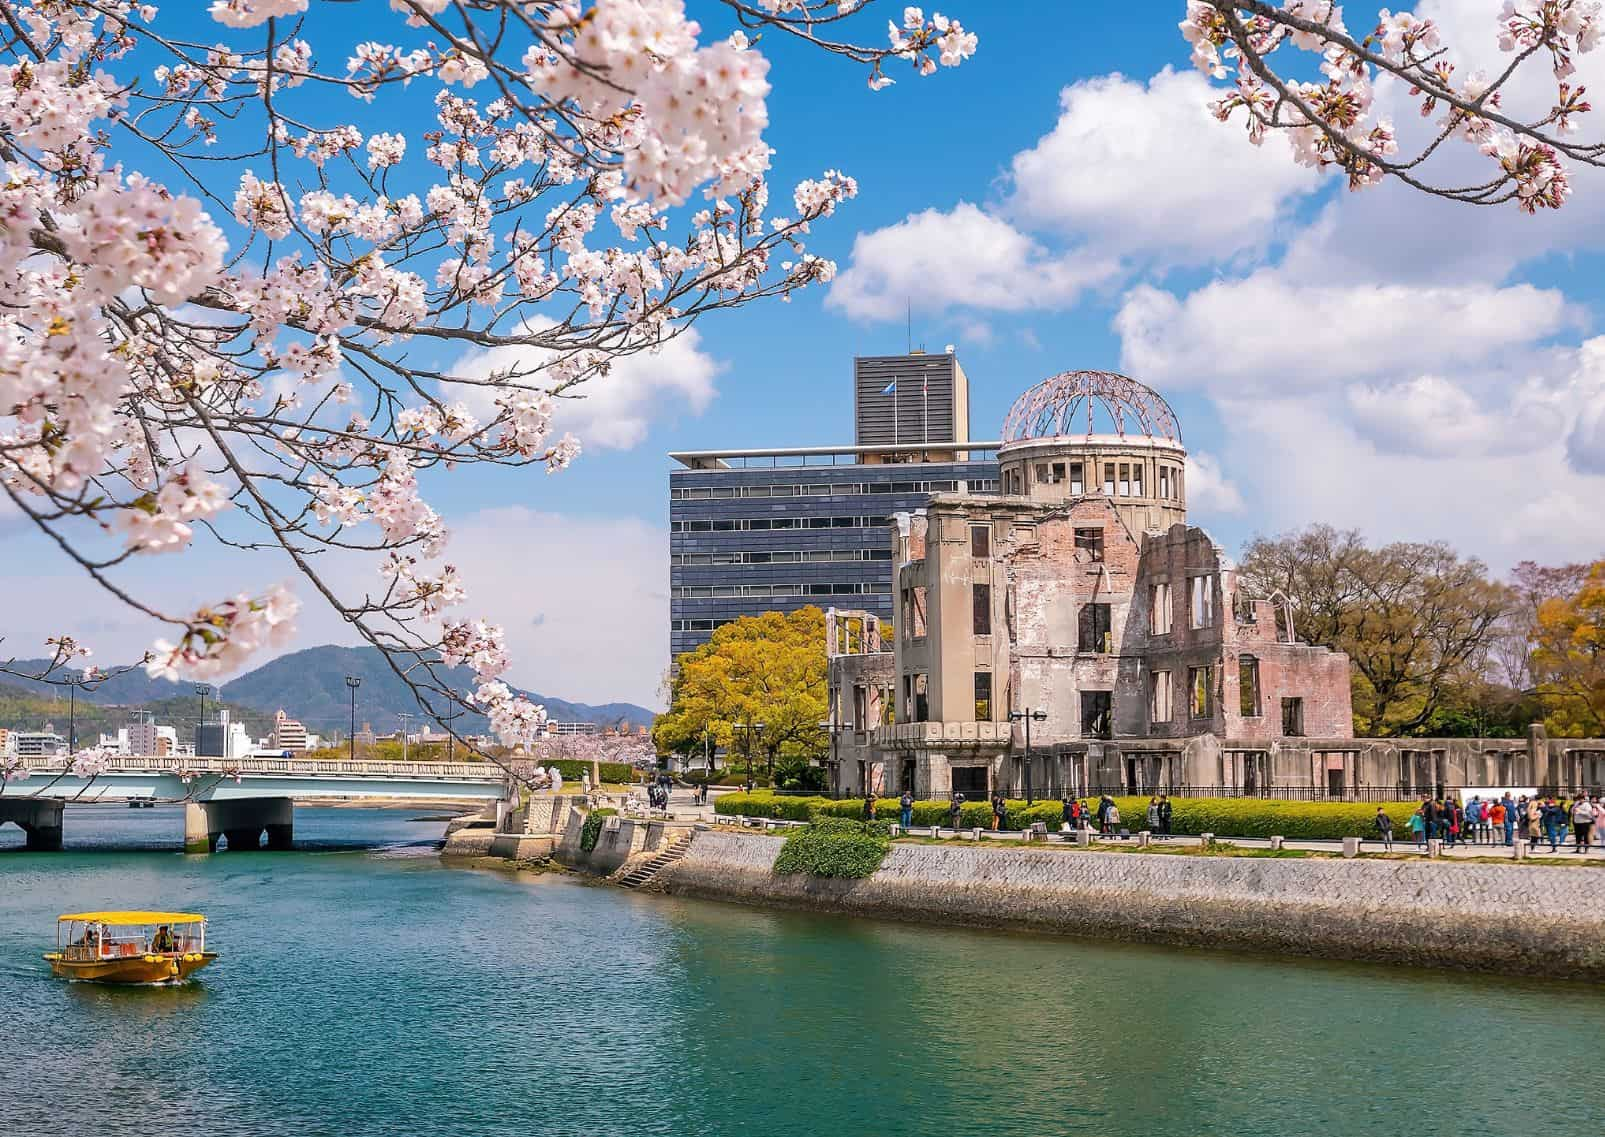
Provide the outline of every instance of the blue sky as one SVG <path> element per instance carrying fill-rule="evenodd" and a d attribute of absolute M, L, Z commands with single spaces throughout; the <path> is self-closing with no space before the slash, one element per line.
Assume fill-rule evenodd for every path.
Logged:
<path fill-rule="evenodd" d="M 851 358 L 905 348 L 904 300 L 913 303 L 914 344 L 936 352 L 953 343 L 972 382 L 972 433 L 993 438 L 1013 397 L 1042 378 L 1072 368 L 1120 369 L 1168 396 L 1194 458 L 1190 513 L 1232 553 L 1249 537 L 1321 521 L 1362 528 L 1375 540 L 1442 539 L 1502 570 L 1525 556 L 1555 562 L 1605 554 L 1605 337 L 1596 342 L 1605 203 L 1598 172 L 1574 170 L 1575 198 L 1557 219 L 1442 203 L 1392 185 L 1356 194 L 1291 162 L 1278 142 L 1258 150 L 1201 110 L 1208 95 L 1177 30 L 1181 0 L 1108 5 L 958 1 L 943 8 L 981 36 L 978 55 L 962 67 L 922 79 L 898 65 L 893 88 L 871 93 L 861 68 L 768 36 L 775 201 L 785 202 L 795 181 L 837 167 L 859 179 L 860 196 L 814 230 L 810 249 L 841 264 L 834 285 L 706 320 L 659 358 L 640 357 L 601 385 L 573 421 L 588 450 L 571 471 L 449 478 L 434 499 L 456 534 L 451 554 L 488 610 L 508 625 L 517 682 L 569 699 L 654 701 L 667 652 L 666 452 L 709 447 L 851 442 Z M 102 660 L 135 653 L 151 631 L 91 599 L 62 614 L 17 613 L 5 630 L 21 643 L 64 629 L 99 639 Z M 1476 62 L 1498 65 L 1492 31 L 1499 0 L 1425 0 L 1421 5 Z M 309 608 L 299 644 L 350 640 L 341 626 Z M 165 567 L 139 570 L 161 587 L 213 596 L 215 583 L 171 578 Z M 857 36 L 879 41 L 894 7 L 878 4 L 858 24 Z M 48 587 L 37 563 L 12 560 L 12 587 Z M 1583 60 L 1584 80 L 1605 91 L 1605 50 Z M 1459 145 L 1445 169 L 1481 171 L 1484 160 Z M 717 4 L 691 2 L 709 30 L 728 28 Z M 357 5 L 345 19 L 353 38 L 371 34 Z M 79 597 L 81 584 L 51 576 L 48 589 Z"/>

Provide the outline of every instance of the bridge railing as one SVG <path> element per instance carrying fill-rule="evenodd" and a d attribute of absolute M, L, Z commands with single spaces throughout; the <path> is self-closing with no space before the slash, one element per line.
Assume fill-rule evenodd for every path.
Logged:
<path fill-rule="evenodd" d="M 318 777 L 389 777 L 413 780 L 504 781 L 508 776 L 500 767 L 490 763 L 475 763 L 326 760 L 252 757 L 232 759 L 173 756 L 114 756 L 108 759 L 107 773 L 133 772 L 188 773 L 225 776 L 261 774 Z M 63 756 L 23 757 L 20 764 L 31 771 L 56 774 L 71 766 L 70 759 Z"/>

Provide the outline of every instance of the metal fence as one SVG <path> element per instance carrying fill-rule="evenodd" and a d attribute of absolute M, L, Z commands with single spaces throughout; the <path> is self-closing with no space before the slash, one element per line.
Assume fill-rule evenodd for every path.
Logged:
<path fill-rule="evenodd" d="M 1063 790 L 1076 798 L 1148 796 L 1299 801 L 1305 802 L 1370 803 L 1417 801 L 1429 796 L 1460 798 L 1478 794 L 1488 796 L 1500 788 L 1453 785 L 1409 787 L 1400 785 L 1353 787 L 1336 790 L 1323 786 L 1277 786 L 1249 788 L 1217 785 L 1129 786 L 1113 783 L 1094 783 L 1089 786 Z M 785 797 L 820 797 L 835 800 L 863 798 L 862 792 L 758 788 L 758 792 Z M 1539 795 L 1601 794 L 1605 789 L 1593 786 L 1538 785 Z M 1044 789 L 1035 795 L 1037 800 L 1059 800 L 1061 789 Z M 1012 800 L 1023 799 L 1024 794 L 1005 786 L 1002 792 Z M 994 787 L 984 795 L 966 793 L 966 801 L 984 800 L 998 788 Z M 885 790 L 879 797 L 898 796 L 899 790 Z"/>

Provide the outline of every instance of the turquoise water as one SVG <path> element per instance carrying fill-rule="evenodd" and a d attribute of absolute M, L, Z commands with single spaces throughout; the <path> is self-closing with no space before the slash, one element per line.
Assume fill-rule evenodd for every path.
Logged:
<path fill-rule="evenodd" d="M 0 1009 L 6 1017 L 0 1067 L 0 1132 L 22 1134 L 841 1134 L 1319 1134 L 1595 1132 L 1605 1107 L 1597 1073 L 1605 1040 L 1605 997 L 1586 987 L 984 933 L 762 911 L 631 894 L 561 878 L 444 868 L 429 845 L 443 827 L 398 811 L 298 809 L 299 852 L 183 856 L 179 811 L 94 809 L 70 811 L 63 854 L 0 853 Z M 211 943 L 224 955 L 201 979 L 182 988 L 116 989 L 54 981 L 40 959 L 62 910 L 142 906 L 195 906 L 211 916 Z"/>

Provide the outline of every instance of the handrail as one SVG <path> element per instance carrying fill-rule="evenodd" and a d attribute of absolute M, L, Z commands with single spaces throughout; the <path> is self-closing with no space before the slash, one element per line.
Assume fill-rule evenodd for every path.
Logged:
<path fill-rule="evenodd" d="M 423 780 L 466 780 L 501 782 L 507 780 L 508 774 L 498 766 L 488 763 L 411 762 L 364 760 L 360 761 L 266 758 L 221 759 L 174 756 L 113 756 L 107 760 L 106 774 L 137 772 L 184 773 L 226 776 L 260 774 L 348 777 L 352 776 L 399 777 Z M 71 761 L 63 755 L 20 758 L 20 764 L 29 771 L 60 772 L 70 769 Z"/>

